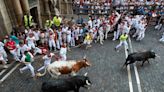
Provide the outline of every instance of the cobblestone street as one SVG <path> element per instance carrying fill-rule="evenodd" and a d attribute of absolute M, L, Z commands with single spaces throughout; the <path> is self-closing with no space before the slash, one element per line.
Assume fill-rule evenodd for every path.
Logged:
<path fill-rule="evenodd" d="M 73 49 L 69 52 L 68 53 L 68 59 L 81 59 L 85 54 L 90 61 L 92 65 L 91 67 L 87 67 L 86 69 L 81 69 L 81 70 L 78 74 L 82 75 L 86 72 L 88 72 L 88 76 L 89 76 L 93 84 L 89 90 L 82 88 L 81 88 L 80 92 L 129 92 L 129 88 L 127 71 L 124 67 L 123 69 L 122 66 L 125 61 L 125 54 L 123 46 L 118 53 L 114 49 L 114 48 L 119 42 L 117 41 L 113 42 L 109 39 L 105 41 L 104 45 L 100 45 L 99 43 L 94 43 L 92 47 L 87 50 L 86 50 L 82 48 L 77 48 Z M 150 60 L 150 64 L 146 63 L 142 68 L 138 62 L 137 66 L 141 83 L 141 87 L 143 92 L 163 92 L 164 88 L 163 86 L 164 84 L 164 80 L 163 78 L 164 74 L 163 69 L 164 71 L 164 66 L 163 68 L 164 62 L 162 61 L 164 58 L 162 57 L 164 54 L 164 45 L 158 42 L 159 36 L 160 34 L 154 34 L 157 32 L 155 31 L 150 30 L 149 32 L 148 30 L 144 40 L 140 42 L 137 42 L 132 39 L 132 44 L 134 51 L 140 51 L 150 49 L 152 49 L 160 55 L 161 57 L 154 60 Z M 19 68 L 23 67 L 23 65 L 21 65 L 2 83 L 0 85 L 0 90 L 3 92 L 40 92 L 41 84 L 44 81 L 51 79 L 51 77 L 47 74 L 44 76 L 35 80 L 31 78 L 29 78 L 30 74 L 29 71 L 25 71 L 22 75 L 21 73 L 20 75 Z M 137 85 L 133 68 L 132 64 L 131 66 L 132 80 L 133 84 L 134 92 L 138 92 L 137 89 Z M 43 63 L 40 57 L 41 56 L 38 56 L 33 64 L 36 70 L 40 67 Z M 60 77 L 64 77 L 66 76 L 62 76 Z"/>

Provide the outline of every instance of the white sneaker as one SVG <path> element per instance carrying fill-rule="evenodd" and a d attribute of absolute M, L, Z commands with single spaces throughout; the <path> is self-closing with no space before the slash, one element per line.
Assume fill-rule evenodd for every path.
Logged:
<path fill-rule="evenodd" d="M 157 25 L 156 24 L 155 29 L 158 29 L 159 25 Z"/>
<path fill-rule="evenodd" d="M 117 39 L 112 39 L 114 41 Z"/>
<path fill-rule="evenodd" d="M 22 75 L 23 72 L 20 68 L 19 70 Z"/>
<path fill-rule="evenodd" d="M 3 68 L 8 68 L 8 66 L 6 65 L 4 65 Z"/>

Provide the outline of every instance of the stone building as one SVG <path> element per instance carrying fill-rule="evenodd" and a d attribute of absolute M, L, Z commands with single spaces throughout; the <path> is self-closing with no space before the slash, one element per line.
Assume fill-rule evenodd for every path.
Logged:
<path fill-rule="evenodd" d="M 63 14 L 72 14 L 72 0 L 0 0 L 0 38 L 4 37 L 4 35 L 9 34 L 12 30 L 13 27 L 19 27 L 23 25 L 23 18 L 24 14 L 29 13 L 33 16 L 33 18 L 34 22 L 38 24 L 41 27 L 43 27 L 43 25 L 46 19 L 51 16 L 52 17 L 56 14 L 58 13 L 62 15 Z"/>

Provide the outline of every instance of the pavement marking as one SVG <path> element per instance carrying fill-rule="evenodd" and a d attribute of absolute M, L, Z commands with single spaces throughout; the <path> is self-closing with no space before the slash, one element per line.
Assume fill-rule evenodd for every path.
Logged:
<path fill-rule="evenodd" d="M 0 81 L 1 84 L 13 71 L 14 73 L 14 71 L 17 67 L 21 65 L 21 63 L 18 63 L 15 67 L 11 68 L 13 69 L 9 71 Z"/>
<path fill-rule="evenodd" d="M 130 92 L 133 92 L 133 87 L 131 74 L 130 65 L 128 65 L 127 68 L 128 76 L 129 84 L 129 88 Z M 125 57 L 127 58 L 128 57 L 127 46 L 124 45 L 125 53 Z"/>
<path fill-rule="evenodd" d="M 9 67 L 5 69 L 4 69 L 0 72 L 0 76 L 5 72 L 9 69 L 8 68 L 10 68 L 14 63 L 10 63 L 12 64 L 6 65 Z"/>
<path fill-rule="evenodd" d="M 0 81 L 1 84 L 6 78 L 10 76 L 10 75 L 17 67 L 21 65 L 21 63 L 18 63 L 15 67 L 11 68 L 13 69 L 9 71 Z M 72 49 L 77 48 L 83 45 L 84 44 L 80 44 L 78 45 L 71 48 Z M 6 73 L 7 69 L 3 69 L 0 73 L 0 77 L 5 71 Z M 57 52 L 53 52 L 55 53 L 59 53 L 59 51 L 55 51 Z M 12 65 L 11 63 L 10 67 Z M 35 59 L 37 58 L 36 56 Z"/>
<path fill-rule="evenodd" d="M 137 71 L 136 63 L 133 64 L 136 78 L 138 88 L 138 92 L 142 92 L 140 80 L 138 70 Z M 133 52 L 134 52 L 133 49 L 130 37 L 128 38 L 130 50 Z"/>
<path fill-rule="evenodd" d="M 0 77 L 6 70 L 7 72 L 7 69 L 3 69 L 0 73 Z"/>

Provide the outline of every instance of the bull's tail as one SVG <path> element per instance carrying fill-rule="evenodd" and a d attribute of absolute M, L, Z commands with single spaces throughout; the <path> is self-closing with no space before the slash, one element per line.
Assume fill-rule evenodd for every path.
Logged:
<path fill-rule="evenodd" d="M 45 69 L 43 73 L 41 74 L 42 73 L 38 73 L 37 72 L 36 77 L 41 77 L 45 75 L 47 71 L 47 67 L 45 67 Z"/>

